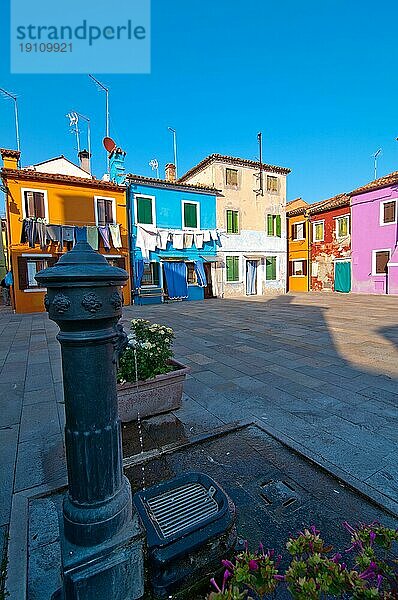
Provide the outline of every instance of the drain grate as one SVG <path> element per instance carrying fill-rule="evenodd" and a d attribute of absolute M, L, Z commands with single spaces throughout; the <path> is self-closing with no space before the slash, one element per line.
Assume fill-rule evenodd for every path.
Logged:
<path fill-rule="evenodd" d="M 218 505 L 214 497 L 216 490 L 212 485 L 208 488 L 199 483 L 191 483 L 165 492 L 146 501 L 152 519 L 156 524 L 164 538 L 175 535 L 201 522 L 219 511 Z"/>
<path fill-rule="evenodd" d="M 300 495 L 292 485 L 291 483 L 285 480 L 283 481 L 275 481 L 271 480 L 261 484 L 262 491 L 261 495 L 265 504 L 275 509 L 282 508 L 286 508 L 293 505 L 298 506 L 300 503 Z"/>

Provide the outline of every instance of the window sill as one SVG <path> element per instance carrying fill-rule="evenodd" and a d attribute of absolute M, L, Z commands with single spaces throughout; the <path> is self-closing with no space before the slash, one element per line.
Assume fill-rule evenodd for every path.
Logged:
<path fill-rule="evenodd" d="M 304 277 L 308 277 L 305 275 L 290 275 L 290 277 L 297 277 L 301 278 Z"/>
<path fill-rule="evenodd" d="M 28 288 L 22 291 L 25 293 L 40 292 L 45 292 L 48 290 L 45 288 Z"/>

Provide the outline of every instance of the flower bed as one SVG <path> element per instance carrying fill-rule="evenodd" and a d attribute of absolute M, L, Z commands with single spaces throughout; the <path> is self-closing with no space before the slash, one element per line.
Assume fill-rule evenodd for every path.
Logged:
<path fill-rule="evenodd" d="M 344 526 L 351 535 L 351 545 L 344 553 L 346 557 L 339 553 L 333 553 L 332 547 L 325 544 L 314 526 L 299 533 L 297 537 L 290 537 L 286 545 L 291 558 L 289 567 L 283 571 L 280 570 L 281 556 L 275 556 L 274 550 L 265 550 L 261 543 L 257 552 L 251 553 L 246 545 L 245 551 L 237 555 L 234 561 L 223 560 L 225 569 L 222 582 L 218 583 L 212 578 L 211 583 L 216 591 L 210 594 L 209 600 L 232 600 L 273 598 L 280 586 L 284 586 L 295 600 L 314 600 L 330 598 L 341 598 L 363 600 L 380 598 L 392 600 L 398 598 L 398 562 L 396 553 L 393 553 L 393 547 L 398 541 L 398 530 L 390 529 L 376 523 L 369 525 L 361 525 L 355 529 L 345 522 Z M 351 559 L 352 567 L 347 567 L 346 560 Z"/>

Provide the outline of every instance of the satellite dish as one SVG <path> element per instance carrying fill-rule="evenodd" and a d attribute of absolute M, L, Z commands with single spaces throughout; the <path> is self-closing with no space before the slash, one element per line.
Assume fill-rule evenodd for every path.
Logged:
<path fill-rule="evenodd" d="M 105 148 L 108 152 L 112 152 L 116 147 L 116 144 L 112 138 L 108 137 L 104 137 L 103 140 L 103 144 Z"/>

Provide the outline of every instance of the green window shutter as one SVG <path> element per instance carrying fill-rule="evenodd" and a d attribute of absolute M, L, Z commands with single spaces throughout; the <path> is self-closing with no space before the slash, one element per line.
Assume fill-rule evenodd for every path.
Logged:
<path fill-rule="evenodd" d="M 197 220 L 197 204 L 185 203 L 184 206 L 184 227 L 195 228 L 197 228 L 198 225 Z"/>
<path fill-rule="evenodd" d="M 281 215 L 276 215 L 276 235 L 277 237 L 281 237 Z"/>
<path fill-rule="evenodd" d="M 238 216 L 239 215 L 238 211 L 232 211 L 232 233 L 236 233 L 236 235 L 239 231 Z"/>
<path fill-rule="evenodd" d="M 266 279 L 269 280 L 276 280 L 276 258 L 277 257 L 274 256 L 270 257 L 266 257 Z"/>
<path fill-rule="evenodd" d="M 227 257 L 226 258 L 226 268 L 227 272 L 226 274 L 226 278 L 228 282 L 234 282 L 239 280 L 239 257 L 235 256 L 229 256 Z"/>
<path fill-rule="evenodd" d="M 143 197 L 137 197 L 137 223 L 142 224 L 153 224 L 152 213 L 152 199 Z"/>
<path fill-rule="evenodd" d="M 273 215 L 269 214 L 267 216 L 267 235 L 269 236 L 273 236 L 274 234 L 273 219 Z"/>
<path fill-rule="evenodd" d="M 231 210 L 227 210 L 227 233 L 233 233 L 233 211 Z"/>

